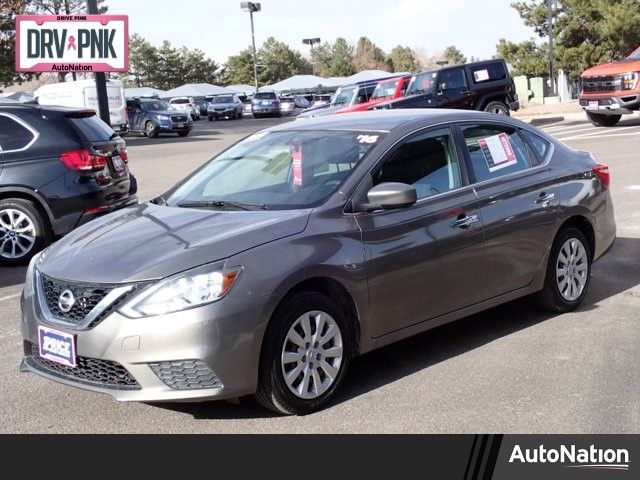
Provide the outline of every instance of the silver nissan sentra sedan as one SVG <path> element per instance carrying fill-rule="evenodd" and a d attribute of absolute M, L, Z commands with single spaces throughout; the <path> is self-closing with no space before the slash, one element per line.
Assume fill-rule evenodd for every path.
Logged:
<path fill-rule="evenodd" d="M 439 110 L 401 110 L 357 113 L 285 124 L 251 135 L 220 154 L 162 196 L 150 202 L 104 216 L 74 231 L 32 260 L 22 299 L 23 369 L 58 382 L 108 394 L 122 401 L 195 401 L 255 395 L 264 406 L 286 414 L 305 414 L 322 408 L 335 397 L 352 357 L 519 297 L 531 296 L 539 306 L 558 314 L 577 308 L 589 288 L 591 265 L 612 247 L 616 234 L 608 168 L 586 153 L 571 149 L 530 125 L 507 117 L 475 112 Z"/>

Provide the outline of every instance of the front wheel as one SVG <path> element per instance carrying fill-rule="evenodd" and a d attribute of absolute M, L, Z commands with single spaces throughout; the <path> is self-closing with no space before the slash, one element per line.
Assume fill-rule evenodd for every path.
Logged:
<path fill-rule="evenodd" d="M 264 406 L 279 413 L 291 415 L 305 415 L 321 409 L 331 401 L 343 380 L 353 351 L 351 330 L 348 317 L 325 295 L 315 292 L 305 292 L 297 295 L 288 300 L 275 313 L 264 339 L 260 364 L 259 383 L 256 399 Z"/>
<path fill-rule="evenodd" d="M 213 116 L 208 116 L 208 119 L 210 122 L 213 121 Z"/>
<path fill-rule="evenodd" d="M 191 132 L 187 131 L 182 131 L 178 132 L 178 134 L 180 137 L 185 137 Z"/>
<path fill-rule="evenodd" d="M 588 118 L 593 125 L 599 127 L 610 127 L 614 126 L 619 122 L 623 115 L 609 115 L 597 114 L 590 112 L 586 112 Z"/>
<path fill-rule="evenodd" d="M 550 253 L 543 290 L 534 295 L 534 299 L 538 306 L 544 310 L 556 313 L 565 313 L 576 309 L 582 302 L 587 293 L 590 280 L 592 257 L 589 244 L 584 234 L 578 229 L 571 226 L 560 231 L 555 240 Z"/>
<path fill-rule="evenodd" d="M 492 113 L 499 115 L 503 115 L 510 116 L 509 108 L 504 102 L 498 101 L 493 101 L 485 106 L 484 111 Z"/>
<path fill-rule="evenodd" d="M 154 123 L 150 121 L 147 121 L 145 125 L 145 135 L 149 138 L 154 138 L 158 137 L 159 133 L 158 129 Z"/>
<path fill-rule="evenodd" d="M 31 201 L 20 199 L 5 199 L 0 202 L 0 263 L 11 266 L 27 264 L 31 258 L 49 243 L 49 233 L 44 219 L 42 215 Z"/>

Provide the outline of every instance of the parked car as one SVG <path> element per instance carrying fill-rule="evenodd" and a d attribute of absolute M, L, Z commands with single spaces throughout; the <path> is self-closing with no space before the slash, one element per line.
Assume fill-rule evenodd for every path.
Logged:
<path fill-rule="evenodd" d="M 55 83 L 40 86 L 34 93 L 40 105 L 52 105 L 80 108 L 90 108 L 96 111 L 99 110 L 95 80 L 78 80 L 78 81 Z M 129 128 L 126 111 L 126 100 L 122 82 L 114 79 L 109 79 L 106 84 L 111 126 L 118 134 L 126 134 Z"/>
<path fill-rule="evenodd" d="M 128 157 L 124 141 L 91 110 L 21 104 L 0 104 L 0 265 L 24 265 L 55 238 L 66 234 L 75 228 L 103 214 L 137 203 L 137 199 L 132 189 L 128 165 Z"/>
<path fill-rule="evenodd" d="M 229 119 L 241 119 L 243 115 L 243 110 L 242 103 L 235 94 L 222 94 L 213 98 L 207 112 L 209 122 L 210 121 L 225 117 Z"/>
<path fill-rule="evenodd" d="M 252 113 L 254 118 L 259 118 L 267 116 L 280 116 L 280 101 L 275 92 L 259 92 L 254 95 L 251 103 L 252 107 Z"/>
<path fill-rule="evenodd" d="M 624 115 L 640 112 L 640 47 L 625 60 L 595 66 L 585 71 L 581 77 L 582 90 L 579 99 L 580 106 L 586 111 L 586 115 L 593 124 L 600 127 L 611 127 L 616 125 Z"/>
<path fill-rule="evenodd" d="M 416 75 L 410 81 L 405 97 L 376 105 L 372 109 L 393 108 L 441 108 L 475 110 L 507 115 L 519 109 L 519 103 L 515 90 L 515 86 L 503 58 L 447 67 L 437 70 L 429 70 Z"/>
<path fill-rule="evenodd" d="M 295 102 L 293 97 L 280 97 L 280 111 L 281 115 L 286 116 L 293 115 L 296 109 Z"/>
<path fill-rule="evenodd" d="M 151 402 L 222 399 L 254 394 L 263 405 L 284 414 L 306 414 L 322 408 L 337 395 L 352 357 L 528 294 L 552 313 L 576 309 L 587 295 L 592 263 L 609 251 L 616 234 L 608 168 L 587 153 L 573 150 L 531 125 L 503 116 L 445 110 L 406 110 L 345 114 L 280 125 L 252 135 L 224 151 L 165 194 L 151 202 L 114 213 L 81 228 L 50 247 L 29 266 L 22 304 L 23 369 L 56 381 L 112 395 L 119 400 Z"/>
<path fill-rule="evenodd" d="M 200 116 L 200 110 L 195 101 L 192 97 L 176 97 L 169 100 L 169 104 L 176 109 L 181 110 L 188 112 L 193 120 L 199 120 Z"/>
<path fill-rule="evenodd" d="M 208 109 L 211 102 L 207 100 L 203 100 L 199 102 L 198 103 L 200 115 L 201 116 L 207 116 Z"/>
<path fill-rule="evenodd" d="M 310 104 L 308 108 L 316 107 L 325 106 L 331 103 L 332 95 L 328 94 L 323 94 L 319 95 L 311 95 L 312 99 L 308 101 L 310 102 Z"/>
<path fill-rule="evenodd" d="M 331 98 L 330 103 L 313 106 L 301 112 L 298 118 L 308 118 L 332 114 L 343 108 L 348 108 L 368 102 L 378 83 L 382 79 L 376 79 L 357 83 L 340 87 Z"/>
<path fill-rule="evenodd" d="M 253 98 L 249 97 L 245 100 L 244 100 L 242 105 L 243 111 L 243 115 L 252 115 L 252 99 Z"/>
<path fill-rule="evenodd" d="M 188 112 L 183 109 L 175 109 L 167 102 L 159 99 L 141 98 L 127 99 L 127 109 L 131 131 L 144 134 L 149 138 L 155 138 L 162 133 L 176 133 L 181 137 L 186 137 L 193 128 L 193 122 Z"/>
<path fill-rule="evenodd" d="M 403 97 L 412 78 L 411 74 L 405 76 L 397 77 L 380 81 L 376 86 L 370 98 L 367 102 L 354 105 L 336 110 L 335 113 L 346 113 L 358 111 L 365 111 L 376 105 L 380 104 L 391 99 L 395 99 Z"/>

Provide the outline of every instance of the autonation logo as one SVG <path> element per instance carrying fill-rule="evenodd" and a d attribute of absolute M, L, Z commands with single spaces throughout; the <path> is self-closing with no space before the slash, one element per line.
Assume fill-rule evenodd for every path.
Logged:
<path fill-rule="evenodd" d="M 510 456 L 509 463 L 525 463 L 529 464 L 542 463 L 561 463 L 563 467 L 572 468 L 594 469 L 605 470 L 629 470 L 630 466 L 629 453 L 627 449 L 604 449 L 598 448 L 594 445 L 590 445 L 589 448 L 578 448 L 574 445 L 567 446 L 562 445 L 558 448 L 547 448 L 543 445 L 540 445 L 536 448 L 526 448 L 523 450 L 520 446 L 516 444 Z"/>

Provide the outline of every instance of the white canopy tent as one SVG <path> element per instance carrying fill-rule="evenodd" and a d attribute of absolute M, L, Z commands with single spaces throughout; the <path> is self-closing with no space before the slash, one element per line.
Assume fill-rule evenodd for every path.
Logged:
<path fill-rule="evenodd" d="M 165 98 L 185 96 L 190 97 L 200 97 L 229 93 L 225 88 L 211 84 L 205 83 L 199 83 L 197 84 L 186 84 L 170 90 L 166 91 L 163 96 Z"/>
<path fill-rule="evenodd" d="M 227 93 L 243 93 L 247 95 L 252 94 L 255 92 L 255 86 L 250 85 L 246 84 L 238 84 L 236 85 L 231 85 L 224 87 Z"/>
<path fill-rule="evenodd" d="M 301 91 L 310 91 L 322 86 L 325 79 L 314 75 L 295 75 L 286 79 L 271 85 L 261 87 L 259 90 L 262 91 L 288 92 Z"/>
<path fill-rule="evenodd" d="M 134 88 L 125 88 L 125 98 L 142 97 L 163 97 L 167 93 L 162 90 L 157 89 L 149 87 L 138 87 Z"/>

